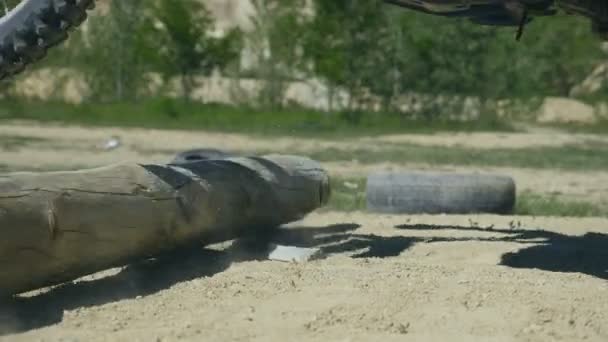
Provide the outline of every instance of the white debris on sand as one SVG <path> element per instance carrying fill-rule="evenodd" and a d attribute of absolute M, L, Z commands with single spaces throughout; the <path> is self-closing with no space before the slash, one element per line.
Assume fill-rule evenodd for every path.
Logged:
<path fill-rule="evenodd" d="M 305 248 L 290 246 L 273 245 L 269 254 L 268 259 L 273 261 L 294 262 L 300 263 L 322 258 L 324 253 L 318 248 Z"/>

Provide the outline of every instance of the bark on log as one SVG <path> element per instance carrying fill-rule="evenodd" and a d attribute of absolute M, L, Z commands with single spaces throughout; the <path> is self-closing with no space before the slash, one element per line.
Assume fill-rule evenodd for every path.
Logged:
<path fill-rule="evenodd" d="M 67 281 L 108 268 L 125 264 L 134 259 L 151 256 L 194 242 L 208 243 L 233 239 L 249 232 L 254 233 L 296 220 L 327 202 L 329 195 L 328 175 L 318 163 L 309 159 L 292 156 L 273 155 L 259 158 L 253 157 L 201 162 L 184 165 L 156 165 L 122 164 L 84 171 L 44 173 L 14 173 L 0 176 L 0 298 Z"/>

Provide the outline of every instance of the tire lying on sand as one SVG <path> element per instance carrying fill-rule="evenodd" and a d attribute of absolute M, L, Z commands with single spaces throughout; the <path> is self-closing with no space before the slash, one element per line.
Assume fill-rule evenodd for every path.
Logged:
<path fill-rule="evenodd" d="M 512 212 L 515 206 L 516 192 L 515 184 L 512 178 L 498 175 L 435 173 L 410 172 L 400 173 L 379 172 L 369 175 L 367 182 L 367 209 L 372 212 L 396 214 L 457 214 L 480 213 L 508 214 Z"/>
<path fill-rule="evenodd" d="M 210 149 L 202 148 L 200 149 L 194 149 L 185 151 L 178 154 L 173 160 L 170 164 L 181 164 L 201 161 L 204 160 L 218 160 L 225 159 L 233 157 L 237 157 L 237 155 L 227 152 L 215 149 Z"/>

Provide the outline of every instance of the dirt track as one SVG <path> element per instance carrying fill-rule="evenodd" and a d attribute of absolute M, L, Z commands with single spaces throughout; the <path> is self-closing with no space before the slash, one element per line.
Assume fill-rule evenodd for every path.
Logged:
<path fill-rule="evenodd" d="M 322 247 L 328 258 L 304 264 L 290 264 L 255 260 L 260 257 L 236 245 L 220 245 L 192 251 L 156 262 L 105 272 L 72 284 L 32 294 L 0 307 L 0 331 L 20 333 L 1 337 L 6 341 L 54 340 L 171 341 L 175 340 L 236 341 L 380 341 L 608 341 L 608 219 L 580 219 L 480 216 L 392 216 L 320 212 L 284 229 L 274 240 L 295 245 Z M 11 170 L 33 165 L 39 169 L 97 165 L 128 160 L 161 161 L 169 159 L 173 151 L 196 146 L 218 146 L 239 150 L 264 149 L 287 150 L 296 143 L 310 149 L 328 147 L 351 148 L 355 142 L 309 141 L 251 139 L 235 135 L 112 129 L 42 128 L 28 124 L 0 125 L 0 136 L 25 137 L 23 145 L 4 147 L 2 163 Z M 587 173 L 487 168 L 514 175 L 520 185 L 539 190 L 548 190 L 603 201 L 608 193 L 608 172 Z M 362 175 L 372 169 L 413 165 L 386 165 L 364 166 L 346 163 L 328 163 L 332 173 Z M 530 144 L 552 144 L 559 140 L 570 144 L 604 137 L 546 137 L 530 134 Z M 111 135 L 122 136 L 124 147 L 107 153 L 94 147 Z M 393 139 L 417 139 L 419 144 L 458 145 L 446 137 L 404 136 Z M 511 140 L 521 144 L 521 139 L 495 139 L 487 134 L 486 147 L 494 140 L 502 147 Z"/>

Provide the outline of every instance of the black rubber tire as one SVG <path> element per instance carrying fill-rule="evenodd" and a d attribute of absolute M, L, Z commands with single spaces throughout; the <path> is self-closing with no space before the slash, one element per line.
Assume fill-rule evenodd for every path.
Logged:
<path fill-rule="evenodd" d="M 43 58 L 46 54 L 47 50 L 66 39 L 70 30 L 79 25 L 87 18 L 87 10 L 94 7 L 94 0 L 24 0 L 0 20 L 0 80 L 20 73 L 26 66 Z"/>
<path fill-rule="evenodd" d="M 383 172 L 369 175 L 367 182 L 367 209 L 372 212 L 398 214 L 458 214 L 481 213 L 510 214 L 515 207 L 516 193 L 515 183 L 512 178 L 496 175 L 423 173 L 416 172 L 404 173 L 391 173 Z"/>
<path fill-rule="evenodd" d="M 182 152 L 177 155 L 170 164 L 180 164 L 196 162 L 206 160 L 218 160 L 230 158 L 237 156 L 231 153 L 215 149 L 206 149 L 203 148 L 199 149 L 194 149 Z"/>

